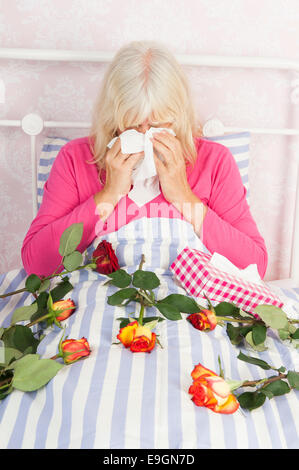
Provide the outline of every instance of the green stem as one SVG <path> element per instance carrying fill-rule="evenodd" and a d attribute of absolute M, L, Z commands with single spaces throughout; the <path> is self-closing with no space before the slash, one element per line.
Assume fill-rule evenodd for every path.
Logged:
<path fill-rule="evenodd" d="M 84 265 L 79 267 L 72 271 L 70 271 L 66 270 L 60 273 L 56 274 L 55 273 L 49 276 L 42 278 L 41 281 L 51 279 L 57 276 L 61 276 L 60 277 L 65 274 L 69 274 L 70 273 L 78 270 L 85 269 L 90 266 L 91 263 L 86 264 L 88 265 Z M 29 292 L 25 286 L 24 288 L 20 289 L 19 290 L 0 295 L 0 299 L 3 298 L 19 293 L 26 292 L 26 291 Z"/>
<path fill-rule="evenodd" d="M 227 317 L 218 316 L 218 314 L 216 317 L 217 319 L 229 322 L 239 322 L 243 323 L 252 324 L 256 323 L 259 320 L 255 319 L 250 320 L 243 318 L 245 319 L 239 319 Z"/>
<path fill-rule="evenodd" d="M 143 303 L 141 305 L 138 321 L 139 325 L 143 326 L 141 325 L 143 325 L 143 320 L 145 307 Z"/>
<path fill-rule="evenodd" d="M 38 323 L 52 316 L 52 314 L 51 313 L 47 313 L 47 314 L 42 316 L 26 325 L 28 327 L 30 327 L 37 323 Z"/>
<path fill-rule="evenodd" d="M 1 388 L 5 385 L 9 384 L 12 380 L 13 377 L 10 377 L 0 382 L 0 388 Z"/>
<path fill-rule="evenodd" d="M 147 300 L 150 304 L 151 307 L 153 304 L 153 302 L 151 298 L 149 297 L 144 289 L 140 289 L 139 292 L 139 294 Z"/>

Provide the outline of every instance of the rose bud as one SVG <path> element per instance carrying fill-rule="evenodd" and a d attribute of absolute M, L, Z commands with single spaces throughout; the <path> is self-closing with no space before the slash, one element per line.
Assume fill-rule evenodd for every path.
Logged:
<path fill-rule="evenodd" d="M 224 379 L 208 369 L 207 369 L 200 364 L 198 364 L 191 373 L 193 379 L 193 383 L 189 389 L 189 393 L 193 395 L 192 400 L 198 406 L 206 407 L 217 413 L 228 414 L 234 413 L 239 407 L 239 403 L 236 398 L 231 392 L 229 386 Z"/>
<path fill-rule="evenodd" d="M 148 328 L 144 326 L 140 326 L 137 321 L 129 323 L 126 327 L 120 329 L 120 331 L 117 337 L 126 348 L 130 348 L 131 352 L 150 352 L 154 348 L 156 341 L 156 334 L 154 333 Z"/>
<path fill-rule="evenodd" d="M 196 329 L 203 330 L 212 330 L 216 327 L 217 323 L 217 318 L 215 314 L 212 310 L 202 309 L 202 310 L 196 313 L 190 314 L 187 318 L 187 319 Z"/>
<path fill-rule="evenodd" d="M 67 339 L 61 342 L 61 351 L 64 362 L 68 364 L 75 362 L 81 358 L 90 355 L 91 350 L 90 349 L 89 344 L 85 337 L 83 337 L 79 340 L 71 339 Z"/>
<path fill-rule="evenodd" d="M 97 266 L 96 271 L 102 274 L 109 274 L 119 269 L 120 269 L 119 263 L 114 251 L 110 242 L 104 240 L 99 243 L 97 247 L 94 251 L 92 255 L 94 259 Z"/>
<path fill-rule="evenodd" d="M 53 303 L 53 310 L 64 310 L 57 315 L 55 320 L 62 321 L 66 319 L 71 315 L 73 314 L 76 308 L 75 303 L 69 298 L 70 299 L 57 301 Z"/>

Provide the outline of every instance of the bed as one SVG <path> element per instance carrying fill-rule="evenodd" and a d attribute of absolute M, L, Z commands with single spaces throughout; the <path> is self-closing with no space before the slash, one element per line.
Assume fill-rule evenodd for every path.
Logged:
<path fill-rule="evenodd" d="M 91 270 L 85 269 L 69 274 L 69 278 L 74 287 L 70 294 L 79 308 L 66 322 L 66 333 L 71 338 L 87 337 L 92 351 L 89 357 L 64 368 L 44 387 L 35 392 L 24 393 L 17 390 L 0 402 L 0 449 L 222 449 L 299 448 L 299 392 L 295 391 L 266 401 L 264 406 L 250 412 L 240 409 L 232 415 L 220 415 L 202 407 L 196 407 L 188 393 L 193 367 L 200 362 L 218 374 L 218 355 L 225 369 L 225 375 L 235 380 L 263 378 L 270 373 L 237 359 L 240 348 L 232 346 L 224 329 L 219 326 L 209 333 L 198 332 L 184 319 L 176 322 L 164 321 L 158 324 L 157 329 L 162 347 L 157 347 L 150 353 L 134 354 L 115 342 L 119 327 L 118 318 L 132 312 L 132 308 L 117 307 L 107 304 L 107 297 L 115 291 L 115 287 L 106 283 L 107 277 Z M 132 273 L 138 268 L 141 256 L 145 255 L 145 269 L 155 271 L 161 282 L 158 291 L 159 299 L 173 293 L 187 294 L 173 278 L 169 266 L 185 246 L 204 249 L 188 223 L 182 220 L 157 218 L 149 219 L 143 217 L 134 221 L 105 237 L 115 248 L 121 267 Z M 41 155 L 36 155 L 35 138 L 44 127 L 56 127 L 60 124 L 43 121 L 40 116 L 29 114 L 20 121 L 0 121 L 0 125 L 20 125 L 31 138 L 33 181 L 33 215 L 35 215 L 42 198 L 43 186 L 57 152 L 57 141 L 61 149 L 67 139 L 46 137 Z M 259 130 L 241 129 L 227 129 L 214 120 L 206 125 L 206 137 L 216 141 L 229 144 L 239 166 L 244 186 L 248 185 L 248 175 L 245 171 L 250 133 Z M 296 217 L 290 279 L 271 281 L 266 283 L 283 301 L 288 316 L 299 320 L 299 296 L 298 267 L 295 262 L 297 252 L 298 217 Z M 296 349 L 273 335 L 267 339 L 268 350 L 254 354 L 279 368 L 283 365 L 290 370 L 299 370 L 299 357 Z M 265 59 L 261 62 L 247 58 L 228 58 L 219 62 L 216 57 L 184 58 L 195 64 L 259 67 L 275 67 L 299 69 L 299 64 L 285 64 Z M 15 308 L 33 303 L 33 295 L 26 292 L 0 299 L 1 326 L 8 327 Z M 5 294 L 22 288 L 27 276 L 24 268 L 0 274 L 0 293 Z M 57 346 L 61 333 L 57 326 L 45 329 L 45 336 L 37 349 L 41 357 L 51 357 L 57 353 Z M 44 51 L 42 57 L 35 51 L 10 50 L 0 50 L 2 57 L 41 59 L 53 57 Z M 55 60 L 110 60 L 104 55 L 66 55 L 57 51 Z M 165 238 L 162 244 L 157 242 L 153 233 L 179 233 L 179 236 Z M 85 252 L 87 260 L 99 240 L 95 240 Z M 61 127 L 79 127 L 79 123 L 60 123 Z M 155 313 L 149 308 L 146 315 L 150 316 Z M 291 130 L 279 130 L 287 135 Z M 293 135 L 299 135 L 295 128 Z"/>

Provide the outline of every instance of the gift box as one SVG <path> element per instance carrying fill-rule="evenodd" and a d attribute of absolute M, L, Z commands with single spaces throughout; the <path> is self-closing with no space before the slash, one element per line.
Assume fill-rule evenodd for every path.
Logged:
<path fill-rule="evenodd" d="M 172 273 L 190 295 L 194 297 L 204 297 L 204 293 L 211 301 L 221 302 L 224 301 L 233 303 L 247 312 L 253 313 L 254 308 L 261 304 L 267 304 L 276 306 L 280 308 L 283 306 L 283 302 L 268 287 L 265 283 L 261 284 L 254 283 L 220 270 L 209 262 L 212 256 L 204 252 L 186 247 L 177 257 L 170 267 Z"/>

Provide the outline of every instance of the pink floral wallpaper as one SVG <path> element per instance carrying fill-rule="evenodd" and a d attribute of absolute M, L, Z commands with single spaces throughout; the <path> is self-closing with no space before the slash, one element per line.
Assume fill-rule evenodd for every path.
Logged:
<path fill-rule="evenodd" d="M 174 54 L 202 54 L 276 57 L 299 61 L 299 0 L 125 0 L 0 0 L 0 47 L 20 48 L 97 50 L 115 52 L 124 44 L 132 40 L 149 39 L 159 40 L 168 46 Z M 220 118 L 226 126 L 254 127 L 299 127 L 299 74 L 272 70 L 250 70 L 184 66 L 191 88 L 198 118 L 202 123 L 213 117 Z M 36 112 L 46 120 L 90 120 L 92 106 L 106 66 L 92 63 L 67 63 L 0 59 L 0 79 L 4 82 L 6 90 L 5 102 L 0 105 L 0 119 L 20 119 L 29 112 Z M 269 263 L 265 279 L 270 280 L 289 277 L 296 183 L 297 157 L 299 153 L 299 138 L 254 134 L 251 141 L 250 186 L 251 211 L 265 240 L 269 254 Z M 0 272 L 22 267 L 20 253 L 22 242 L 32 220 L 30 140 L 19 128 L 0 128 Z M 73 138 L 85 135 L 84 130 L 68 131 L 61 129 L 45 130 L 38 140 L 38 152 L 46 135 L 56 135 Z"/>

